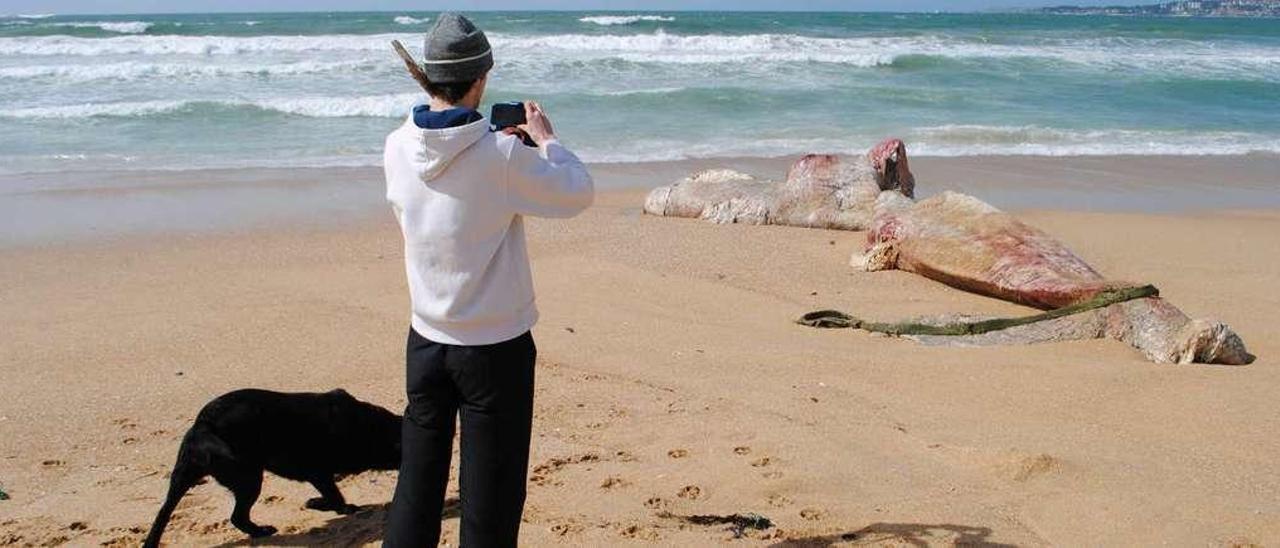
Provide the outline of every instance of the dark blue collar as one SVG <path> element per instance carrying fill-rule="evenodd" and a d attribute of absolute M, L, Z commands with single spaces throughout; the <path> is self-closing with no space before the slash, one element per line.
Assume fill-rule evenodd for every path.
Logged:
<path fill-rule="evenodd" d="M 416 126 L 423 129 L 443 129 L 467 125 L 484 119 L 483 115 L 473 109 L 465 107 L 456 107 L 440 111 L 432 111 L 428 105 L 418 105 L 413 108 L 413 118 Z"/>

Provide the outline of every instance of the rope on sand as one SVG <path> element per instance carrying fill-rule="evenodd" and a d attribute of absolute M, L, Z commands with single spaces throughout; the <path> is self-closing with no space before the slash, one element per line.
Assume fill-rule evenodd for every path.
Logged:
<path fill-rule="evenodd" d="M 797 324 L 818 328 L 850 328 L 897 336 L 905 335 L 959 336 L 978 335 L 1077 314 L 1137 299 L 1159 296 L 1159 290 L 1153 285 L 1142 286 L 1106 290 L 1085 301 L 1034 315 L 1009 318 L 998 318 L 976 321 L 947 323 L 939 325 L 908 321 L 898 322 L 869 322 L 835 310 L 826 310 L 811 312 L 796 320 Z"/>

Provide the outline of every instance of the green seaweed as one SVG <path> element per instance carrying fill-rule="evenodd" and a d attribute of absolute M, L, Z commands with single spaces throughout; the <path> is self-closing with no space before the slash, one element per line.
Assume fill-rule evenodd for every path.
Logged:
<path fill-rule="evenodd" d="M 1069 316 L 1133 300 L 1159 296 L 1159 290 L 1153 285 L 1113 289 L 1101 292 L 1092 298 L 1082 302 L 1037 314 L 1021 317 L 1001 318 L 964 322 L 955 322 L 939 325 L 908 321 L 896 322 L 873 322 L 862 320 L 839 311 L 825 310 L 805 314 L 795 323 L 817 328 L 851 328 L 897 336 L 905 335 L 960 336 L 978 335 Z"/>
<path fill-rule="evenodd" d="M 6 500 L 10 500 L 10 496 L 4 491 L 2 487 L 0 487 L 0 501 Z"/>

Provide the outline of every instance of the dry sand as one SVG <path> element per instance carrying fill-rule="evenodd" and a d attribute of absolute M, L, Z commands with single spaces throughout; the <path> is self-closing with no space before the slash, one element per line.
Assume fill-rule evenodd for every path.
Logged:
<path fill-rule="evenodd" d="M 931 348 L 850 331 L 815 331 L 790 323 L 800 313 L 831 306 L 882 319 L 938 312 L 1013 313 L 1016 306 L 966 294 L 903 272 L 857 273 L 844 265 L 863 234 L 773 227 L 722 226 L 640 215 L 641 191 L 603 193 L 592 210 L 572 221 L 529 221 L 542 320 L 535 331 L 540 352 L 531 481 L 522 539 L 528 545 L 706 544 L 859 545 L 1248 545 L 1280 542 L 1280 369 L 1280 334 L 1274 321 L 1280 300 L 1280 212 L 1262 210 L 1171 215 L 1029 211 L 1022 217 L 1060 237 L 1111 277 L 1151 282 L 1191 315 L 1219 317 L 1237 329 L 1260 360 L 1248 367 L 1155 365 L 1115 340 L 982 349 Z M 398 232 L 388 212 L 364 221 L 316 228 L 137 237 L 101 244 L 68 244 L 0 250 L 0 386 L 0 486 L 12 499 L 0 502 L 0 544 L 136 545 L 159 505 L 179 438 L 203 402 L 241 386 L 312 391 L 343 387 L 357 396 L 398 410 L 403 404 L 402 351 L 408 315 Z M 282 529 L 267 545 L 377 544 L 395 474 L 371 473 L 348 478 L 340 486 L 364 511 L 348 517 L 302 509 L 311 488 L 269 476 L 253 517 Z M 245 537 L 227 524 L 232 498 L 212 481 L 187 495 L 165 537 L 170 545 L 245 545 Z M 735 539 L 727 525 L 689 523 L 680 516 L 752 513 L 767 516 L 777 527 Z M 445 516 L 445 539 L 456 543 L 457 515 Z"/>

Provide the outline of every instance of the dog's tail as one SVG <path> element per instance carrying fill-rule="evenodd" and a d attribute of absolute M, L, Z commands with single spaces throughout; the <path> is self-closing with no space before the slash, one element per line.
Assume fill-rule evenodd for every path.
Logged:
<path fill-rule="evenodd" d="M 179 449 L 175 466 L 170 476 L 170 483 L 166 498 L 153 523 L 149 533 L 143 544 L 144 548 L 157 548 L 166 527 L 181 498 L 204 478 L 210 474 L 214 460 L 232 459 L 230 447 L 203 423 L 197 422 L 185 435 Z"/>

